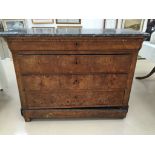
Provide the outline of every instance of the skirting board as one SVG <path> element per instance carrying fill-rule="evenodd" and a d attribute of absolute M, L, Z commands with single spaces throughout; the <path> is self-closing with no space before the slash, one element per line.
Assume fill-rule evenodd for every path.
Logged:
<path fill-rule="evenodd" d="M 21 110 L 21 112 L 26 122 L 32 121 L 30 120 L 32 119 L 41 119 L 39 118 L 47 119 L 56 118 L 60 119 L 73 118 L 125 118 L 128 111 L 128 107 L 124 108 L 93 108 L 75 109 L 45 109 L 25 110 Z"/>

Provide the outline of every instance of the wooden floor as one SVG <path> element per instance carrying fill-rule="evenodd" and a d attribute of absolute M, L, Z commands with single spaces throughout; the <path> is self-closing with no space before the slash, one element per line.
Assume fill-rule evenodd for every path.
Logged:
<path fill-rule="evenodd" d="M 20 113 L 20 103 L 15 76 L 13 65 L 13 63 L 9 58 L 3 61 L 8 79 L 8 88 L 4 88 L 4 92 L 0 92 L 0 134 L 18 134 L 16 135 L 25 134 L 155 134 L 155 79 L 155 75 L 147 79 L 141 81 L 134 79 L 131 95 L 129 103 L 129 111 L 125 119 L 120 119 L 116 120 L 112 119 L 101 119 L 91 120 L 92 119 L 83 120 L 35 120 L 29 123 L 25 123 Z M 147 60 L 138 60 L 135 76 L 142 76 L 148 73 L 155 65 Z"/>

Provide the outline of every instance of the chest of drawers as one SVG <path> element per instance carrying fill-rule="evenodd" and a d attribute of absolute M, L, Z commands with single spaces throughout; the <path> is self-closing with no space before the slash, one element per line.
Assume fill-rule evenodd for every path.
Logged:
<path fill-rule="evenodd" d="M 44 118 L 124 118 L 128 110 L 128 104 L 135 67 L 138 52 L 141 46 L 143 40 L 143 36 L 135 36 L 123 37 L 117 36 L 113 37 L 103 36 L 98 37 L 88 36 L 44 36 L 22 36 L 18 37 L 15 36 L 11 37 L 7 37 L 8 44 L 13 56 L 21 102 L 21 112 L 26 121 L 30 121 L 31 119 Z"/>

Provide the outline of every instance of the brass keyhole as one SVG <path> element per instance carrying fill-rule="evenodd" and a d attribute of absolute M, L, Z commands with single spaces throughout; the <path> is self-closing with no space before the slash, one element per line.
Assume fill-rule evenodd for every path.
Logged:
<path fill-rule="evenodd" d="M 74 84 L 78 84 L 80 82 L 76 79 L 73 83 Z"/>
<path fill-rule="evenodd" d="M 78 46 L 78 42 L 77 43 L 76 41 L 75 46 Z"/>
<path fill-rule="evenodd" d="M 78 64 L 78 61 L 76 57 L 75 60 L 75 64 Z"/>
<path fill-rule="evenodd" d="M 76 99 L 77 99 L 77 96 L 73 97 Z"/>

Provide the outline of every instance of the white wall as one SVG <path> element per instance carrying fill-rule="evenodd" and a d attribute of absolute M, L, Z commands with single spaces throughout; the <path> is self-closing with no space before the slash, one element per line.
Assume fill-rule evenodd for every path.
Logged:
<path fill-rule="evenodd" d="M 94 29 L 92 28 L 97 29 L 97 28 L 102 29 L 103 27 L 103 19 L 83 19 L 82 18 L 81 23 L 80 25 L 84 28 L 90 28 Z M 45 27 L 43 26 L 48 27 L 55 27 L 59 26 L 55 23 L 55 19 L 53 24 L 33 24 L 31 19 L 27 19 L 26 21 L 27 25 L 28 28 L 35 27 Z M 79 26 L 79 24 L 69 24 L 72 26 Z M 60 27 L 60 25 L 64 26 L 67 24 L 59 24 Z"/>
<path fill-rule="evenodd" d="M 97 28 L 102 29 L 103 27 L 103 19 L 82 19 L 81 22 L 81 26 L 84 28 L 90 28 L 94 29 L 92 28 L 97 29 Z M 27 25 L 28 28 L 35 27 L 45 27 L 43 26 L 48 27 L 57 27 L 57 24 L 55 23 L 55 19 L 53 24 L 33 24 L 31 19 L 27 19 L 26 21 Z M 69 24 L 72 26 L 79 26 L 79 24 Z M 60 24 L 58 25 L 63 25 L 63 26 L 67 24 Z"/>
<path fill-rule="evenodd" d="M 98 29 L 96 28 L 101 29 L 103 28 L 103 24 L 104 20 L 102 19 L 82 19 L 81 22 L 82 27 L 85 28 L 87 28 Z"/>
<path fill-rule="evenodd" d="M 98 29 L 102 29 L 104 26 L 104 19 L 82 19 L 81 21 L 81 25 L 83 28 Z M 35 27 L 56 27 L 58 26 L 55 22 L 55 19 L 53 24 L 33 24 L 31 19 L 27 19 L 26 21 L 27 25 L 28 28 Z M 114 28 L 114 24 L 113 23 L 115 22 L 112 22 L 116 20 L 114 19 L 110 19 L 106 21 L 106 28 Z M 119 19 L 118 22 L 117 28 L 120 29 L 122 24 L 122 19 Z M 143 32 L 145 32 L 147 23 L 147 20 L 144 20 Z M 71 26 L 79 26 L 79 24 L 71 24 Z M 61 26 L 65 26 L 66 24 L 59 24 L 59 27 L 61 25 Z"/>
<path fill-rule="evenodd" d="M 104 26 L 104 19 L 82 19 L 81 21 L 81 25 L 83 28 L 98 29 L 102 29 Z M 28 28 L 35 27 L 45 27 L 43 26 L 48 27 L 55 27 L 59 26 L 55 23 L 55 19 L 53 24 L 33 24 L 31 19 L 27 19 L 26 21 L 27 25 Z M 107 28 L 111 28 L 113 26 L 112 23 L 113 23 L 112 20 L 114 19 L 108 21 L 107 19 Z M 122 19 L 118 20 L 118 28 L 121 28 L 121 24 L 122 20 L 120 20 Z M 72 26 L 79 26 L 79 24 L 69 24 Z M 63 24 L 64 27 L 66 24 Z"/>

